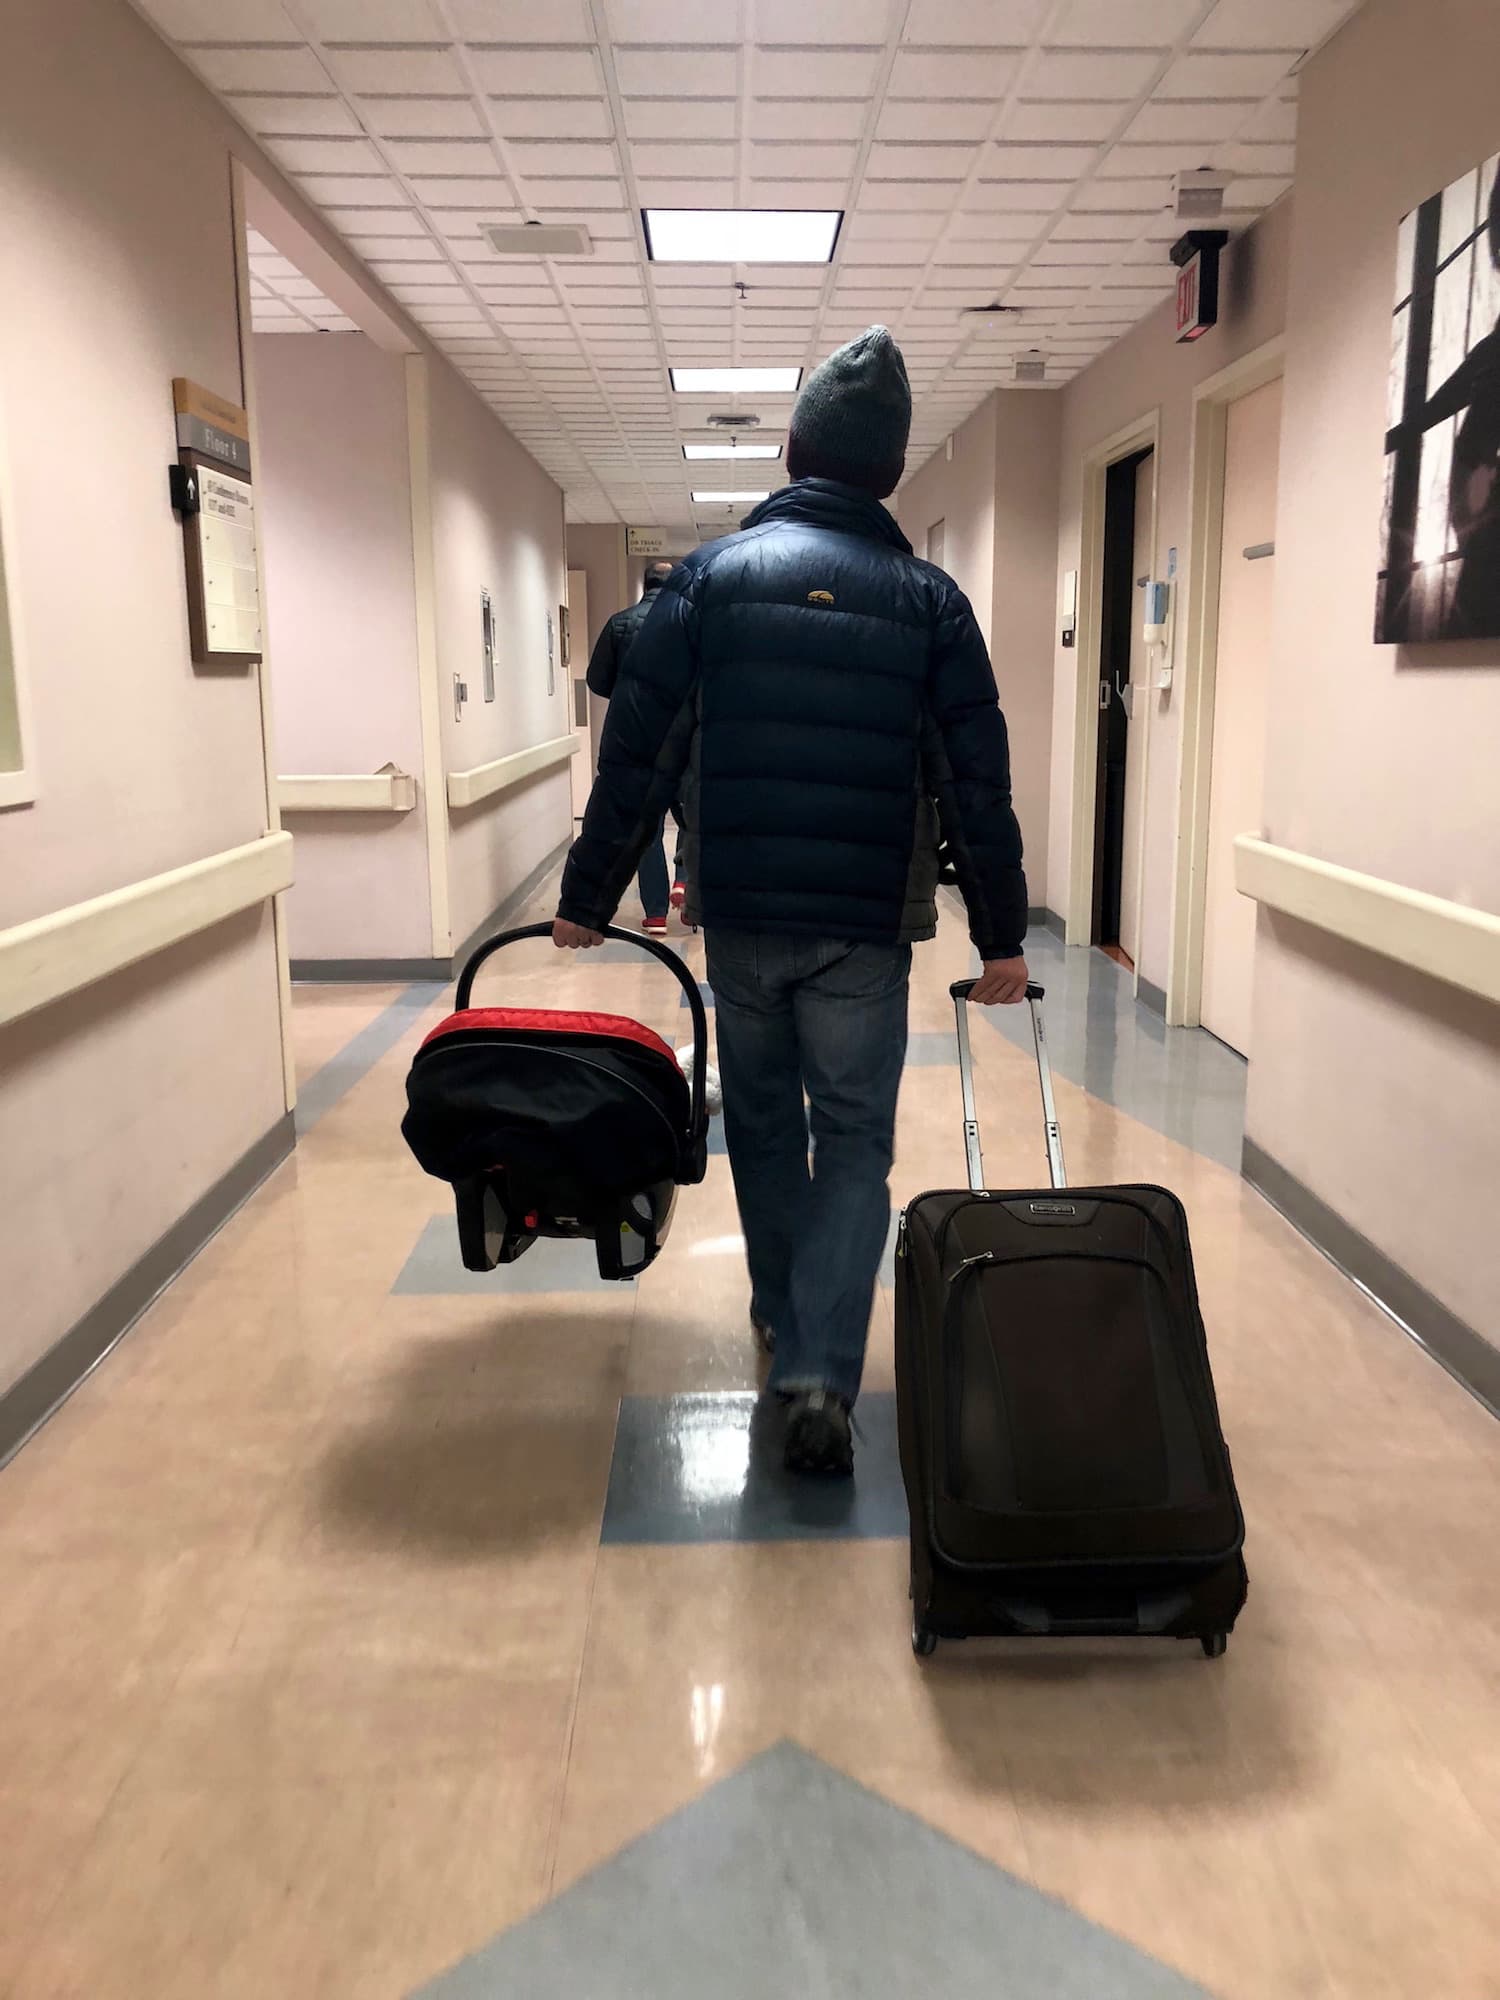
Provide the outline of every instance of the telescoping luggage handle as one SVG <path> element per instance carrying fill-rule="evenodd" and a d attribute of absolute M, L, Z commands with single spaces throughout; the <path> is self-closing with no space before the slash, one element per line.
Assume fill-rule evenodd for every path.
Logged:
<path fill-rule="evenodd" d="M 969 979 L 954 983 L 949 989 L 956 1011 L 960 1074 L 969 1183 L 972 1192 L 984 1191 L 984 1172 L 975 1101 L 967 1002 L 978 980 Z M 1030 1011 L 1044 1114 L 1050 1177 L 1054 1190 L 1067 1187 L 1064 1157 L 1054 1101 L 1042 1005 L 1046 989 L 1034 983 L 1027 986 L 1025 995 Z"/>
<path fill-rule="evenodd" d="M 603 932 L 603 937 L 639 948 L 667 966 L 684 990 L 693 1025 L 694 1057 L 691 1085 L 691 1137 L 695 1150 L 706 1145 L 708 1119 L 706 1089 L 708 1027 L 706 1013 L 697 981 L 674 951 L 641 934 L 609 925 Z M 551 921 L 516 928 L 488 939 L 471 954 L 458 979 L 455 1001 L 457 1012 L 469 1009 L 475 977 L 482 965 L 501 948 L 519 941 L 552 937 Z"/>

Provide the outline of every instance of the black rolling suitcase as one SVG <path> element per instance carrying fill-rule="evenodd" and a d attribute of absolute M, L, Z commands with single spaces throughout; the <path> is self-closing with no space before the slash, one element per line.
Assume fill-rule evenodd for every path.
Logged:
<path fill-rule="evenodd" d="M 965 981 L 954 985 L 970 1188 L 922 1194 L 902 1214 L 896 1253 L 896 1370 L 901 1463 L 910 1512 L 914 1651 L 930 1655 L 940 1637 L 1118 1635 L 1198 1638 L 1209 1658 L 1220 1655 L 1246 1596 L 1242 1518 L 1218 1415 L 1183 1208 L 1174 1195 L 1154 1186 L 1068 1188 L 1053 1099 L 1039 987 L 1028 987 L 1053 1184 L 1049 1188 L 986 1192 L 976 1116 Z"/>

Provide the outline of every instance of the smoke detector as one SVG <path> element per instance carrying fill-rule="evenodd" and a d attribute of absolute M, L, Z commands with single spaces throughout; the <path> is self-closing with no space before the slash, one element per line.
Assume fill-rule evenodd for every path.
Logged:
<path fill-rule="evenodd" d="M 1214 220 L 1222 214 L 1225 193 L 1230 175 L 1207 167 L 1180 172 L 1174 176 L 1173 187 L 1176 217 L 1181 220 L 1195 222 Z"/>
<path fill-rule="evenodd" d="M 592 255 L 592 242 L 587 228 L 579 224 L 544 224 L 533 221 L 518 225 L 485 224 L 481 232 L 492 249 L 500 256 L 536 257 Z"/>
<path fill-rule="evenodd" d="M 707 426 L 733 431 L 754 428 L 760 424 L 760 416 L 754 413 L 722 412 L 709 414 L 706 420 Z"/>
<path fill-rule="evenodd" d="M 1033 348 L 1017 356 L 1015 364 L 1014 379 L 1017 384 L 1040 384 L 1045 380 L 1046 368 L 1046 355 L 1042 349 Z"/>

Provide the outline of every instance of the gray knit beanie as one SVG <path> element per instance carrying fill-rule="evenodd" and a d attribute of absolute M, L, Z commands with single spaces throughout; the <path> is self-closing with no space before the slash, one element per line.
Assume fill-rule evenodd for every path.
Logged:
<path fill-rule="evenodd" d="M 819 476 L 860 487 L 883 499 L 893 492 L 902 475 L 911 419 L 911 395 L 903 357 L 887 328 L 876 324 L 834 352 L 813 371 L 800 392 L 791 417 L 786 460 L 790 477 Z"/>

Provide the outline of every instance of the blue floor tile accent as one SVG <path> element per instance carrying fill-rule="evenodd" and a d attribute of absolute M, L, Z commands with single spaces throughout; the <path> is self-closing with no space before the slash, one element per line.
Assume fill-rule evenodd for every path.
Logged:
<path fill-rule="evenodd" d="M 541 1238 L 514 1263 L 489 1272 L 470 1272 L 462 1263 L 455 1220 L 450 1213 L 429 1219 L 391 1289 L 394 1295 L 435 1296 L 526 1294 L 558 1294 L 612 1290 L 628 1296 L 629 1284 L 599 1278 L 594 1245 L 587 1241 Z"/>
<path fill-rule="evenodd" d="M 658 1545 L 836 1539 L 906 1539 L 907 1513 L 898 1460 L 894 1395 L 873 1393 L 861 1398 L 857 1411 L 856 1472 L 853 1481 L 812 1481 L 789 1476 L 781 1466 L 782 1407 L 748 1392 L 628 1398 L 622 1400 L 601 1539 L 606 1544 Z"/>
<path fill-rule="evenodd" d="M 1045 1006 L 1050 1056 L 1053 1072 L 1171 1139 L 1239 1172 L 1243 1137 L 1247 1066 L 1239 1056 L 1202 1029 L 1172 1028 L 1134 998 L 1131 974 L 1098 951 L 1065 947 L 1048 932 L 1033 931 L 1025 946 L 1032 975 L 1047 987 Z M 1028 1008 L 1018 1006 L 974 1009 L 989 1026 L 1029 1053 L 1033 1046 Z M 1038 1110 L 1038 1182 L 1046 1177 Z"/>
<path fill-rule="evenodd" d="M 348 1094 L 399 1041 L 414 1036 L 414 1016 L 424 1010 L 446 990 L 442 982 L 421 982 L 408 986 L 299 1088 L 295 1117 L 297 1137 L 303 1137 Z"/>
<path fill-rule="evenodd" d="M 959 2000 L 1209 2000 L 1204 1989 L 788 1742 L 757 1757 L 449 1973 L 421 1989 L 432 2000 L 755 2000 L 782 1994 L 790 2000 L 908 2000 L 919 1994 Z"/>
<path fill-rule="evenodd" d="M 922 1031 L 910 1033 L 906 1057 L 906 1066 L 950 1066 L 956 1068 L 958 1063 L 956 1033 L 952 1031 Z"/>

